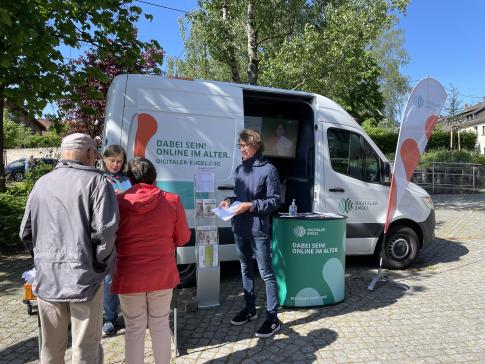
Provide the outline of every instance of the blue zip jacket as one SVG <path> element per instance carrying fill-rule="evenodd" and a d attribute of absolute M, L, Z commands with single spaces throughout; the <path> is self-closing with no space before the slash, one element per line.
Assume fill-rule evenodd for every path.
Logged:
<path fill-rule="evenodd" d="M 107 178 L 115 190 L 125 191 L 131 187 L 131 183 L 128 177 L 123 174 L 120 172 L 113 174 L 109 172 L 105 172 L 104 174 Z"/>
<path fill-rule="evenodd" d="M 270 226 L 270 215 L 280 207 L 280 183 L 277 169 L 265 158 L 258 151 L 253 158 L 244 161 L 235 169 L 235 199 L 241 202 L 252 202 L 252 208 L 245 213 L 232 217 L 232 224 L 233 231 L 236 236 L 244 238 L 259 237 L 267 237 L 271 235 Z"/>

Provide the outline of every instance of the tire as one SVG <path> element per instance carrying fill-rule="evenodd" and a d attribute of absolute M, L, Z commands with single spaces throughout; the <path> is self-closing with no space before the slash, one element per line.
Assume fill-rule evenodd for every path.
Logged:
<path fill-rule="evenodd" d="M 390 229 L 387 235 L 384 248 L 383 265 L 385 268 L 392 269 L 405 269 L 415 260 L 418 250 L 418 236 L 414 230 L 405 226 L 395 226 Z"/>
<path fill-rule="evenodd" d="M 184 288 L 191 287 L 195 285 L 196 283 L 196 264 L 181 264 L 177 266 L 178 268 L 179 273 L 180 277 L 180 283 L 179 287 Z"/>
<path fill-rule="evenodd" d="M 14 181 L 19 182 L 23 180 L 24 178 L 24 173 L 20 171 L 17 171 L 13 173 L 12 178 Z"/>

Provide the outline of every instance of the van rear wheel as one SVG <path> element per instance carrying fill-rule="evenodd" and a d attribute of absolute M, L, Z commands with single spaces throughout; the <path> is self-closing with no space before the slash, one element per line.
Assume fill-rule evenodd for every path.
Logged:
<path fill-rule="evenodd" d="M 393 226 L 387 234 L 384 248 L 383 265 L 389 269 L 403 269 L 409 266 L 416 258 L 418 249 L 418 236 L 414 230 L 405 226 Z"/>
<path fill-rule="evenodd" d="M 180 279 L 180 287 L 185 288 L 194 286 L 196 282 L 196 264 L 180 264 L 177 266 L 179 271 Z"/>

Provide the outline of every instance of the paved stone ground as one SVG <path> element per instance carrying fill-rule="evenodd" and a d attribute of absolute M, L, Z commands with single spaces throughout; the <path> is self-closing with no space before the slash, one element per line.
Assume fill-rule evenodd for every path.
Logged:
<path fill-rule="evenodd" d="M 337 305 L 311 309 L 281 309 L 280 317 L 284 324 L 282 330 L 271 339 L 255 339 L 254 334 L 264 317 L 240 327 L 232 327 L 228 321 L 241 307 L 240 279 L 234 264 L 222 270 L 221 297 L 222 305 L 218 308 L 179 313 L 178 319 L 180 356 L 172 362 L 183 363 L 368 363 L 448 363 L 463 362 L 474 363 L 485 362 L 485 271 L 483 262 L 485 251 L 485 195 L 434 195 L 437 215 L 436 241 L 418 256 L 416 263 L 406 271 L 386 272 L 392 281 L 378 283 L 376 290 L 371 292 L 366 289 L 375 272 L 370 259 L 352 257 L 347 260 L 346 275 L 346 300 Z M 25 255 L 0 258 L 0 363 L 38 363 L 37 316 L 27 316 L 26 306 L 22 304 L 21 273 L 31 267 L 31 260 Z M 117 336 L 103 339 L 106 363 L 122 363 L 124 354 L 122 329 Z M 258 305 L 264 308 L 263 287 L 260 283 L 257 287 Z M 153 362 L 148 336 L 145 363 Z M 409 290 L 403 290 L 395 282 L 409 286 Z M 65 361 L 70 362 L 69 349 Z M 194 294 L 194 289 L 183 293 Z"/>

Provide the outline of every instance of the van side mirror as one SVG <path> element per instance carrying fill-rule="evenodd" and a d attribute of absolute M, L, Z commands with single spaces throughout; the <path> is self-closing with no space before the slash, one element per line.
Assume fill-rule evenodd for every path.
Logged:
<path fill-rule="evenodd" d="M 382 163 L 381 172 L 381 183 L 385 185 L 386 185 L 390 184 L 391 178 L 391 167 L 389 162 L 384 162 Z"/>

